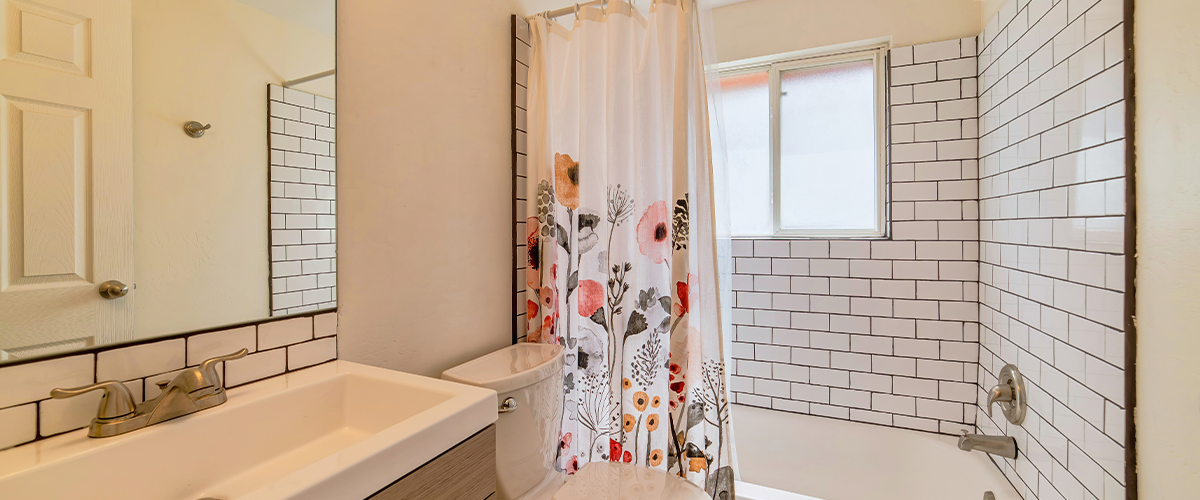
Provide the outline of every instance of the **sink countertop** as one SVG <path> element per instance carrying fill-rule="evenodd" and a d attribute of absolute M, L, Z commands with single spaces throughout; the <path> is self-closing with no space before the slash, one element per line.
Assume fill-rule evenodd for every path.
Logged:
<path fill-rule="evenodd" d="M 229 390 L 229 401 L 223 405 L 123 435 L 99 439 L 87 438 L 85 428 L 0 452 L 0 499 L 108 499 L 191 500 L 209 497 L 225 500 L 362 500 L 496 421 L 497 415 L 494 391 L 340 360 Z"/>

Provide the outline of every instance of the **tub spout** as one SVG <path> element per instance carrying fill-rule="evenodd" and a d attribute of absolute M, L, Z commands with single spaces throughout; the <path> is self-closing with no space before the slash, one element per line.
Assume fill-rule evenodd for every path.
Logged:
<path fill-rule="evenodd" d="M 963 431 L 957 445 L 961 450 L 968 451 L 976 450 L 991 454 L 1000 456 L 1011 459 L 1017 459 L 1017 451 L 1016 442 L 1014 438 L 1006 436 L 990 436 L 974 434 L 969 434 Z"/>

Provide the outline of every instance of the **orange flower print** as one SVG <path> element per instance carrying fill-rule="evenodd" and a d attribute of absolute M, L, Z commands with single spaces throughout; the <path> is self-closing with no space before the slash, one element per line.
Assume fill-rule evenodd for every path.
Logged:
<path fill-rule="evenodd" d="M 625 414 L 623 417 L 623 425 L 624 431 L 628 433 L 633 431 L 637 424 L 636 419 L 630 414 Z"/>
<path fill-rule="evenodd" d="M 663 455 L 663 451 L 658 449 L 651 451 L 649 458 L 649 465 L 652 467 L 656 467 L 662 463 Z"/>
<path fill-rule="evenodd" d="M 655 396 L 652 400 L 651 405 L 654 409 L 655 408 L 659 407 L 661 400 L 659 396 Z"/>
<path fill-rule="evenodd" d="M 653 432 L 658 428 L 659 424 L 659 414 L 652 414 L 647 417 L 646 422 L 646 426 L 649 431 Z"/>
<path fill-rule="evenodd" d="M 528 342 L 537 342 L 540 338 L 540 329 L 541 325 L 539 313 L 539 307 L 537 303 L 532 300 L 527 300 L 527 315 L 528 321 L 527 330 Z"/>
<path fill-rule="evenodd" d="M 632 386 L 630 379 L 626 378 L 625 377 L 622 381 L 622 388 L 626 390 L 630 389 Z"/>
<path fill-rule="evenodd" d="M 703 471 L 707 469 L 707 462 L 706 458 L 702 457 L 690 457 L 689 460 L 689 472 L 699 472 Z"/>
<path fill-rule="evenodd" d="M 569 209 L 575 209 L 579 207 L 579 163 L 573 160 L 569 155 L 555 153 L 555 175 L 554 173 L 556 195 L 560 204 Z"/>
<path fill-rule="evenodd" d="M 654 263 L 661 264 L 670 256 L 671 249 L 670 232 L 670 215 L 666 203 L 662 201 L 658 201 L 648 207 L 642 216 L 637 226 L 637 239 L 640 252 L 651 259 Z"/>
<path fill-rule="evenodd" d="M 633 395 L 633 403 L 635 407 L 640 412 L 645 410 L 649 402 L 649 397 L 645 392 L 639 391 Z"/>

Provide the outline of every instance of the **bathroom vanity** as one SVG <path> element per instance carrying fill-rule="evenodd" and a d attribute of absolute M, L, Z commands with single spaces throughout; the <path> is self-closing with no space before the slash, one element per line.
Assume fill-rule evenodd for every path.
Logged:
<path fill-rule="evenodd" d="M 114 437 L 89 438 L 82 429 L 0 452 L 0 499 L 55 499 L 252 500 L 485 499 L 495 491 L 495 391 L 343 361 L 337 361 L 229 390 L 226 404 Z M 102 486 L 127 475 L 132 467 L 139 477 L 120 488 Z"/>
<path fill-rule="evenodd" d="M 490 498 L 496 492 L 496 425 L 491 425 L 370 497 L 370 500 L 420 500 L 449 499 L 478 500 Z"/>

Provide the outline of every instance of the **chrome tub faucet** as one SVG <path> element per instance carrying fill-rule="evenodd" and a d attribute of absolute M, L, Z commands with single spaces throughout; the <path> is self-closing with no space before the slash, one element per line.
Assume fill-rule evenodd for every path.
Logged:
<path fill-rule="evenodd" d="M 1011 459 L 1017 459 L 1017 448 L 1015 439 L 1008 436 L 992 436 L 973 434 L 968 434 L 964 429 L 958 441 L 958 447 L 964 451 L 971 451 L 976 450 L 995 455 Z"/>
<path fill-rule="evenodd" d="M 87 386 L 68 389 L 53 389 L 50 395 L 56 399 L 64 399 L 96 390 L 103 390 L 96 417 L 91 421 L 87 436 L 95 438 L 115 436 L 222 404 L 227 401 L 227 394 L 215 367 L 218 363 L 240 359 L 246 356 L 248 351 L 244 348 L 235 353 L 206 360 L 195 367 L 188 368 L 179 373 L 169 382 L 157 382 L 161 392 L 156 398 L 136 405 L 128 388 L 120 381 L 106 381 Z"/>

